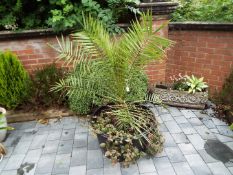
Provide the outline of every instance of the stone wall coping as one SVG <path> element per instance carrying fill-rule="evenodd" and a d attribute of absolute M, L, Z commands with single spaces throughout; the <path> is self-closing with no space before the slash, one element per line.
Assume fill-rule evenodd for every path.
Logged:
<path fill-rule="evenodd" d="M 225 23 L 207 22 L 170 22 L 169 25 L 169 30 L 201 30 L 218 31 L 233 31 L 233 23 Z"/>
<path fill-rule="evenodd" d="M 48 28 L 46 29 L 34 29 L 28 30 L 12 31 L 0 31 L 0 41 L 12 39 L 30 38 L 37 37 L 56 36 L 55 35 L 67 34 L 71 33 L 71 30 L 66 31 L 61 33 L 55 32 L 52 28 Z"/>

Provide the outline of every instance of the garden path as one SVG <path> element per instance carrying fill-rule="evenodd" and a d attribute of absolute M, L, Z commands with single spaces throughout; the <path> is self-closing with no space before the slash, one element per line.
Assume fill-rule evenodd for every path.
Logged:
<path fill-rule="evenodd" d="M 167 109 L 157 106 L 151 106 L 152 111 L 155 113 L 160 124 L 160 129 L 165 138 L 164 148 L 163 152 L 152 158 L 142 158 L 128 168 L 122 168 L 119 164 L 111 165 L 110 161 L 104 157 L 101 151 L 96 137 L 94 137 L 88 129 L 88 123 L 84 120 L 79 119 L 75 117 L 62 118 L 60 122 L 55 119 L 51 119 L 48 125 L 39 124 L 35 121 L 11 124 L 16 130 L 10 131 L 7 140 L 3 143 L 7 148 L 8 152 L 0 164 L 0 174 L 3 175 L 195 175 L 228 175 L 233 174 L 233 133 L 225 123 L 215 118 L 211 109 L 203 111 L 197 110 L 181 109 L 170 107 Z"/>

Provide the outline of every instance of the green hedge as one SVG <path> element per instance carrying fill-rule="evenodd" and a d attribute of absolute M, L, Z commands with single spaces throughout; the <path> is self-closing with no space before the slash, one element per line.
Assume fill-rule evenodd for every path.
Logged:
<path fill-rule="evenodd" d="M 5 107 L 9 109 L 13 109 L 17 107 L 18 105 L 23 103 L 27 98 L 29 94 L 30 90 L 30 85 L 31 85 L 28 73 L 25 70 L 15 54 L 14 54 L 9 51 L 5 51 L 7 52 L 0 52 L 0 105 Z"/>
<path fill-rule="evenodd" d="M 178 9 L 172 14 L 172 21 L 194 21 L 215 22 L 233 22 L 233 0 L 177 0 L 180 4 L 180 5 Z"/>
<path fill-rule="evenodd" d="M 56 31 L 63 31 L 67 29 L 80 27 L 80 22 L 82 19 L 82 13 L 90 13 L 91 15 L 100 19 L 108 29 L 111 33 L 118 33 L 122 30 L 115 24 L 121 16 L 129 10 L 137 13 L 137 10 L 133 6 L 134 4 L 139 2 L 139 0 L 78 0 L 80 1 L 74 0 L 1 0 L 0 7 L 0 30 L 13 30 L 24 29 L 41 28 L 45 28 L 52 27 Z"/>

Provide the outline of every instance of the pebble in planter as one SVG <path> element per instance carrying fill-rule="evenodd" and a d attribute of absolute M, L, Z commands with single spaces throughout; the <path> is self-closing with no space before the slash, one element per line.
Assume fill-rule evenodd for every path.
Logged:
<path fill-rule="evenodd" d="M 178 79 L 173 77 L 172 80 L 175 82 L 171 85 L 156 85 L 156 86 L 153 93 L 159 97 L 163 102 L 164 103 L 173 106 L 182 107 L 195 108 L 200 109 L 204 109 L 206 104 L 208 100 L 208 91 L 207 89 L 208 87 L 204 81 L 203 83 L 203 78 L 198 78 L 192 75 L 193 76 L 186 76 L 182 77 L 180 74 Z"/>

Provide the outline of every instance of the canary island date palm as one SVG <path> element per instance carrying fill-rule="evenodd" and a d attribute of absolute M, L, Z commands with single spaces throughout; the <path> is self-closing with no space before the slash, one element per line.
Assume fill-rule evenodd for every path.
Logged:
<path fill-rule="evenodd" d="M 128 127 L 133 127 L 139 136 L 150 142 L 150 138 L 147 137 L 149 132 L 153 133 L 154 132 L 143 123 L 143 114 L 140 109 L 135 108 L 134 104 L 145 100 L 146 93 L 146 89 L 142 92 L 135 91 L 135 86 L 138 86 L 138 76 L 141 75 L 147 65 L 153 61 L 163 59 L 167 49 L 173 43 L 169 40 L 158 35 L 158 33 L 164 26 L 157 27 L 157 31 L 153 29 L 152 20 L 152 16 L 149 12 L 145 14 L 142 14 L 140 20 L 133 22 L 128 32 L 118 37 L 111 36 L 103 26 L 101 22 L 90 16 L 83 18 L 83 29 L 82 31 L 71 34 L 69 38 L 61 38 L 58 42 L 59 47 L 54 47 L 59 53 L 59 59 L 64 60 L 66 64 L 73 64 L 74 70 L 69 77 L 59 82 L 52 90 L 61 91 L 65 91 L 70 99 L 75 98 L 82 102 L 87 108 L 94 104 L 100 105 L 112 103 L 114 106 L 111 114 L 118 117 L 117 126 L 120 129 L 125 129 Z M 128 99 L 128 95 L 134 90 L 133 98 Z M 155 96 L 149 96 L 150 100 L 155 100 Z"/>
<path fill-rule="evenodd" d="M 127 102 L 127 95 L 134 86 L 130 85 L 137 72 L 143 72 L 146 65 L 155 60 L 160 60 L 164 58 L 166 50 L 171 44 L 171 41 L 162 37 L 158 36 L 158 32 L 164 27 L 160 26 L 157 30 L 153 30 L 152 20 L 152 16 L 149 12 L 146 14 L 142 14 L 141 19 L 142 20 L 133 22 L 131 27 L 128 32 L 117 38 L 111 36 L 103 26 L 101 22 L 89 16 L 83 18 L 83 30 L 72 34 L 70 38 L 63 39 L 63 36 L 60 42 L 58 39 L 59 48 L 54 47 L 59 53 L 59 59 L 64 60 L 66 64 L 73 64 L 76 73 L 72 75 L 68 79 L 60 81 L 52 90 L 67 90 L 68 95 L 70 95 L 75 91 L 79 91 L 80 97 L 87 93 L 92 93 L 92 101 L 96 96 L 107 99 L 112 100 L 118 103 Z"/>

